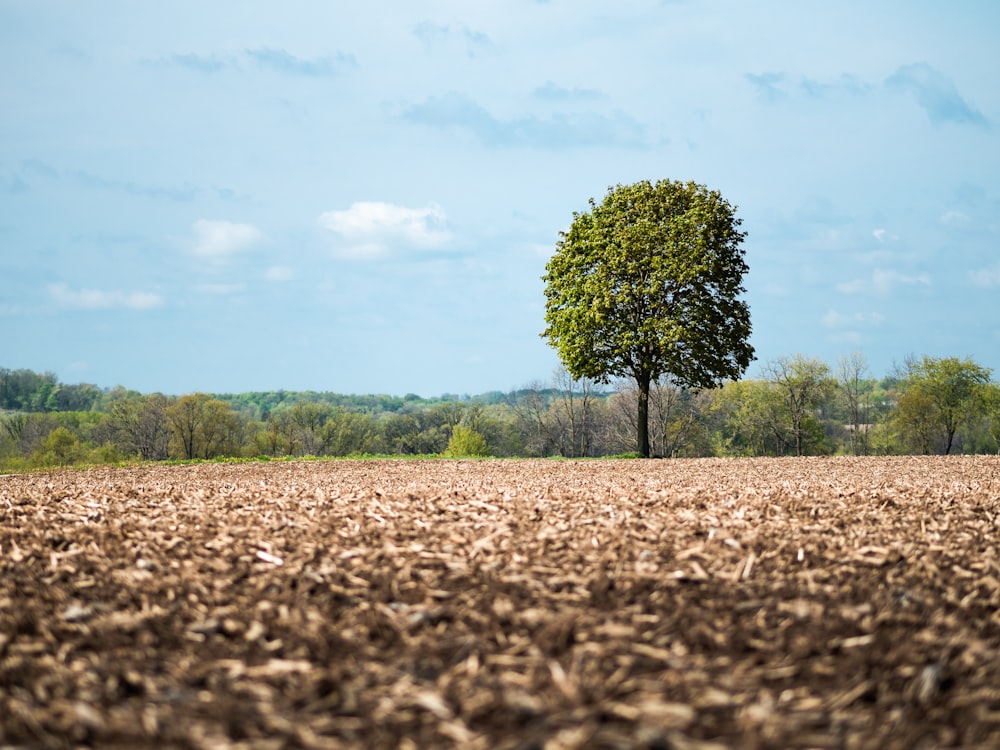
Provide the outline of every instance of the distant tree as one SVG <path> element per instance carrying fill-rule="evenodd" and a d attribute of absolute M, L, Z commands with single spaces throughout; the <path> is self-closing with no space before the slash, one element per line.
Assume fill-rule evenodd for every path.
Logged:
<path fill-rule="evenodd" d="M 809 436 L 817 437 L 815 414 L 825 400 L 829 398 L 835 387 L 829 376 L 829 366 L 821 360 L 797 356 L 778 358 L 765 367 L 766 376 L 781 398 L 790 424 L 796 456 L 804 456 Z"/>
<path fill-rule="evenodd" d="M 867 360 L 862 352 L 854 352 L 849 355 L 842 356 L 839 361 L 838 384 L 846 405 L 849 422 L 851 454 L 856 455 L 867 455 L 869 450 L 868 438 L 872 411 L 871 404 L 869 382 L 866 378 L 868 371 Z"/>
<path fill-rule="evenodd" d="M 961 426 L 984 405 L 985 388 L 990 382 L 991 370 L 977 364 L 970 359 L 925 357 L 918 362 L 910 362 L 903 386 L 904 394 L 899 407 L 899 419 L 902 426 L 919 444 L 922 452 L 928 453 L 933 450 L 933 432 L 937 431 L 941 438 L 944 454 L 949 454 L 954 446 L 955 436 Z"/>
<path fill-rule="evenodd" d="M 718 452 L 724 455 L 751 456 L 784 455 L 794 446 L 794 438 L 787 420 L 782 397 L 770 382 L 763 380 L 742 380 L 725 384 L 714 396 L 714 417 Z"/>
<path fill-rule="evenodd" d="M 474 457 L 488 455 L 489 451 L 486 439 L 478 432 L 462 424 L 454 425 L 445 454 L 450 457 Z"/>
<path fill-rule="evenodd" d="M 0 419 L 4 431 L 10 438 L 12 445 L 22 457 L 28 457 L 39 450 L 43 442 L 55 428 L 59 426 L 55 419 L 54 415 L 38 413 L 12 413 Z"/>
<path fill-rule="evenodd" d="M 162 460 L 168 457 L 170 432 L 167 417 L 167 409 L 170 405 L 170 400 L 162 394 L 157 393 L 143 396 L 128 396 L 114 400 L 108 407 L 112 441 L 125 455 L 137 455 L 145 460 Z"/>
<path fill-rule="evenodd" d="M 81 448 L 79 440 L 70 430 L 61 426 L 53 429 L 42 443 L 39 449 L 39 462 L 46 465 L 63 466 L 72 464 L 81 455 Z"/>
<path fill-rule="evenodd" d="M 512 414 L 519 437 L 519 441 L 527 455 L 536 456 L 547 456 L 558 452 L 558 427 L 551 422 L 550 404 L 554 396 L 553 390 L 540 381 L 536 380 L 507 395 L 507 405 Z"/>
<path fill-rule="evenodd" d="M 988 427 L 989 433 L 993 440 L 993 446 L 997 449 L 997 453 L 1000 454 L 1000 385 L 991 382 L 984 387 L 983 392 L 984 414 Z"/>
<path fill-rule="evenodd" d="M 576 379 L 563 367 L 558 367 L 553 376 L 555 395 L 549 411 L 560 455 L 568 457 L 583 457 L 592 455 L 596 434 L 596 416 L 598 399 L 596 392 L 597 382 L 587 377 Z"/>
<path fill-rule="evenodd" d="M 231 406 L 204 393 L 184 395 L 166 409 L 166 415 L 173 439 L 180 456 L 185 459 L 202 458 L 207 459 L 222 455 L 229 455 L 238 452 L 242 440 L 240 421 Z"/>
<path fill-rule="evenodd" d="M 710 408 L 711 399 L 702 398 L 702 393 L 679 387 L 669 376 L 662 376 L 651 384 L 649 398 L 649 437 L 652 454 L 661 456 L 704 455 L 711 452 L 706 438 L 703 420 L 706 410 Z M 626 445 L 624 432 L 629 432 L 634 440 L 636 429 L 638 390 L 628 381 L 622 381 L 617 392 L 611 399 L 612 421 L 618 452 L 624 452 Z"/>
<path fill-rule="evenodd" d="M 52 410 L 49 399 L 58 386 L 58 380 L 53 373 L 39 373 L 26 369 L 12 370 L 0 367 L 0 409 L 4 410 L 37 412 Z"/>
<path fill-rule="evenodd" d="M 894 421 L 898 427 L 903 446 L 906 451 L 928 456 L 937 451 L 936 446 L 944 444 L 944 437 L 940 425 L 935 416 L 935 406 L 932 398 L 927 394 L 917 389 L 902 392 L 898 402 Z"/>
<path fill-rule="evenodd" d="M 287 447 L 282 422 L 279 416 L 272 413 L 254 435 L 253 447 L 256 454 L 261 455 L 275 456 L 287 453 Z"/>
<path fill-rule="evenodd" d="M 546 328 L 542 334 L 555 349 L 573 378 L 590 378 L 605 383 L 617 377 L 634 379 L 638 388 L 637 439 L 639 454 L 649 457 L 649 395 L 652 382 L 666 373 L 683 387 L 708 388 L 739 377 L 753 359 L 749 307 L 740 297 L 747 267 L 741 245 L 745 237 L 734 209 L 719 193 L 697 184 L 664 180 L 612 187 L 599 205 L 591 198 L 589 211 L 575 214 L 569 231 L 561 234 L 556 251 L 546 267 Z"/>
<path fill-rule="evenodd" d="M 328 405 L 305 401 L 299 401 L 285 414 L 296 433 L 293 443 L 299 445 L 301 454 L 316 455 L 323 453 L 323 445 L 322 430 L 332 410 Z"/>
<path fill-rule="evenodd" d="M 345 456 L 373 452 L 375 431 L 373 420 L 369 415 L 356 412 L 351 412 L 338 408 L 332 412 L 324 424 L 321 435 L 325 453 L 336 456 Z"/>
<path fill-rule="evenodd" d="M 48 411 L 90 411 L 98 408 L 103 398 L 103 392 L 94 384 L 77 384 L 73 385 L 59 384 L 49 396 L 47 401 Z"/>

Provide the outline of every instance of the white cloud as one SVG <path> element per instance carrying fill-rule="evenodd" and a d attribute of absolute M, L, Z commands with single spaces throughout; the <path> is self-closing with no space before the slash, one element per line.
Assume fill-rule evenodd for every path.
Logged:
<path fill-rule="evenodd" d="M 950 210 L 943 213 L 939 219 L 940 223 L 947 225 L 965 225 L 969 223 L 970 217 L 966 214 L 957 210 Z"/>
<path fill-rule="evenodd" d="M 904 285 L 912 285 L 931 286 L 931 281 L 929 274 L 925 273 L 914 275 L 907 275 L 891 269 L 883 269 L 877 268 L 873 271 L 872 278 L 872 283 L 876 293 L 883 294 L 889 293 L 893 287 Z"/>
<path fill-rule="evenodd" d="M 860 326 L 873 327 L 881 325 L 884 321 L 884 316 L 878 312 L 868 313 L 863 312 L 843 313 L 833 309 L 829 309 L 822 319 L 822 323 L 827 327 L 837 329 L 856 327 Z"/>
<path fill-rule="evenodd" d="M 879 243 L 883 243 L 891 241 L 894 242 L 899 240 L 899 235 L 891 234 L 884 228 L 878 228 L 872 231 L 873 236 Z"/>
<path fill-rule="evenodd" d="M 361 259 L 385 257 L 393 248 L 437 249 L 445 246 L 452 238 L 446 227 L 446 214 L 440 206 L 432 203 L 423 208 L 410 208 L 383 202 L 355 202 L 349 209 L 324 212 L 318 219 L 320 225 L 338 236 L 342 242 L 339 251 L 342 256 Z"/>
<path fill-rule="evenodd" d="M 233 284 L 218 283 L 214 284 L 203 284 L 197 287 L 199 291 L 205 294 L 215 295 L 219 296 L 237 293 L 244 290 L 245 286 L 242 284 Z"/>
<path fill-rule="evenodd" d="M 996 263 L 993 267 L 983 268 L 970 272 L 971 281 L 975 286 L 987 288 L 1000 287 L 1000 263 Z"/>
<path fill-rule="evenodd" d="M 932 283 L 929 273 L 921 273 L 914 275 L 905 274 L 892 269 L 875 268 L 869 278 L 858 278 L 845 282 L 836 285 L 835 289 L 844 294 L 851 294 L 872 293 L 885 296 L 890 293 L 896 286 L 923 286 L 930 287 Z"/>
<path fill-rule="evenodd" d="M 203 219 L 195 222 L 193 226 L 195 240 L 192 250 L 194 254 L 216 262 L 221 261 L 258 243 L 265 237 L 254 225 Z"/>
<path fill-rule="evenodd" d="M 150 309 L 162 306 L 164 300 L 157 294 L 145 292 L 129 292 L 88 289 L 72 290 L 64 283 L 54 283 L 48 285 L 47 289 L 52 300 L 58 305 L 66 308 L 90 310 L 119 308 L 123 309 L 142 310 Z"/>
<path fill-rule="evenodd" d="M 265 271 L 264 278 L 270 282 L 283 282 L 291 280 L 294 276 L 293 270 L 285 266 L 276 265 L 270 267 Z"/>
<path fill-rule="evenodd" d="M 850 295 L 857 294 L 864 292 L 868 286 L 866 280 L 862 278 L 858 278 L 845 282 L 840 283 L 836 285 L 836 289 L 841 293 Z"/>

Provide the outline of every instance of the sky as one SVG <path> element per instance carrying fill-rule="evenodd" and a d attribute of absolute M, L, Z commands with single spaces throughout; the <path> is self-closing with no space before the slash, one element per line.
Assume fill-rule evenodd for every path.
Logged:
<path fill-rule="evenodd" d="M 758 377 L 769 362 L 796 355 L 822 359 L 835 369 L 840 357 L 859 351 L 879 378 L 910 356 L 968 357 L 1000 373 L 1000 4 L 988 0 L 775 1 L 771 0 L 419 0 L 349 3 L 332 0 L 173 0 L 167 4 L 112 0 L 0 0 L 0 367 L 54 372 L 60 380 L 167 393 L 302 390 L 425 396 L 506 391 L 551 378 L 560 361 L 544 340 L 544 267 L 574 215 L 615 185 L 656 179 L 691 180 L 723 193 L 744 223 L 748 292 L 757 360 L 746 375 Z"/>

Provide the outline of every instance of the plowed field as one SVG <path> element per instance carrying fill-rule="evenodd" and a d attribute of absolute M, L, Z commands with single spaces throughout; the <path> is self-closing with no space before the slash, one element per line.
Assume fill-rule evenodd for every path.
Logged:
<path fill-rule="evenodd" d="M 0 477 L 0 747 L 346 748 L 350 747 L 593 748 L 881 748 L 1000 747 L 1000 459 L 989 457 L 620 461 L 359 461 L 158 467 Z"/>

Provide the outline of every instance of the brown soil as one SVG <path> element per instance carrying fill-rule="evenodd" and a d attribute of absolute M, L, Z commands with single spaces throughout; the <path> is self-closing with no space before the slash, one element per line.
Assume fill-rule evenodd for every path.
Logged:
<path fill-rule="evenodd" d="M 0 477 L 0 747 L 344 748 L 348 747 L 593 748 L 883 748 L 1000 747 L 1000 458 L 946 458 L 617 461 L 369 461 L 156 467 Z"/>

